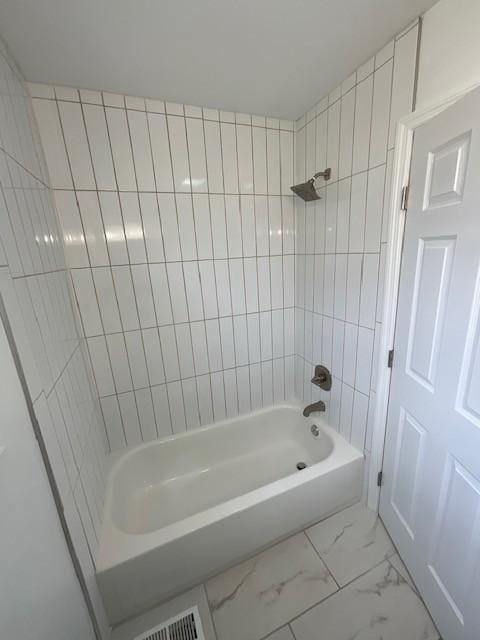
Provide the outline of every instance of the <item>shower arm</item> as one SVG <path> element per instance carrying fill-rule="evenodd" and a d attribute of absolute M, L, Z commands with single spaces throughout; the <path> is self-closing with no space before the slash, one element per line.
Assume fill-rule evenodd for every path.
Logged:
<path fill-rule="evenodd" d="M 331 168 L 328 168 L 323 171 L 315 173 L 312 179 L 310 179 L 314 182 L 317 178 L 322 177 L 325 179 L 323 180 L 329 180 L 331 176 Z"/>

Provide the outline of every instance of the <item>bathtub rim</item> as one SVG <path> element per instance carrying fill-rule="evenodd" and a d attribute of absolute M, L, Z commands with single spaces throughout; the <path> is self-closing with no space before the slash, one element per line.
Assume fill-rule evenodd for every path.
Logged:
<path fill-rule="evenodd" d="M 329 456 L 299 472 L 295 472 L 240 495 L 186 517 L 156 530 L 143 533 L 126 533 L 117 527 L 112 517 L 114 481 L 119 470 L 126 460 L 140 451 L 155 444 L 184 438 L 196 433 L 224 427 L 241 419 L 262 415 L 281 408 L 302 411 L 303 403 L 286 402 L 254 411 L 178 434 L 174 434 L 135 446 L 122 453 L 113 463 L 108 473 L 100 538 L 96 561 L 96 572 L 100 573 L 148 553 L 153 549 L 190 534 L 196 530 L 222 520 L 242 511 L 255 504 L 259 504 L 267 500 L 326 474 L 341 466 L 364 458 L 364 454 L 349 443 L 320 416 L 309 416 L 309 420 L 323 430 L 334 445 Z"/>

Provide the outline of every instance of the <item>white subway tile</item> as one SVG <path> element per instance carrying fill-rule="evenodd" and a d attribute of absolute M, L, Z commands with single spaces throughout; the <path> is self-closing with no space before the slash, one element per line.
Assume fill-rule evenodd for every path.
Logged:
<path fill-rule="evenodd" d="M 120 202 L 123 216 L 126 240 L 128 249 L 130 263 L 142 263 L 146 262 L 146 252 L 143 227 L 139 204 L 139 197 L 138 193 L 120 193 Z"/>
<path fill-rule="evenodd" d="M 339 430 L 341 435 L 350 442 L 353 404 L 354 389 L 345 384 L 342 384 L 342 388 L 340 408 L 340 417 Z"/>
<path fill-rule="evenodd" d="M 220 331 L 218 319 L 212 319 L 210 320 L 206 320 L 205 327 L 208 351 L 208 355 L 211 371 L 218 371 L 223 369 L 222 354 L 222 350 L 220 338 Z"/>
<path fill-rule="evenodd" d="M 169 284 L 167 278 L 167 273 L 165 264 L 153 264 L 149 266 L 150 279 L 152 290 L 156 313 L 156 319 L 159 326 L 170 324 L 173 322 L 172 307 L 171 309 Z M 183 282 L 181 286 L 183 287 Z"/>
<path fill-rule="evenodd" d="M 358 331 L 358 327 L 349 323 L 345 323 L 345 337 L 343 359 L 343 381 L 352 387 L 353 387 L 355 383 Z"/>
<path fill-rule="evenodd" d="M 131 141 L 137 183 L 139 191 L 155 191 L 155 182 L 148 126 L 146 113 L 142 111 L 138 111 L 127 109 L 127 115 Z"/>
<path fill-rule="evenodd" d="M 349 235 L 349 253 L 363 252 L 364 248 L 365 224 L 366 199 L 367 193 L 367 172 L 352 176 L 351 193 L 350 222 Z"/>
<path fill-rule="evenodd" d="M 197 260 L 197 254 L 195 228 L 193 213 L 192 199 L 190 195 L 182 194 L 177 194 L 176 197 L 178 228 L 181 246 L 182 260 Z"/>
<path fill-rule="evenodd" d="M 124 339 L 124 335 L 120 333 L 121 334 L 112 334 L 106 336 L 107 345 L 116 389 L 117 393 L 122 393 L 132 389 L 132 383 L 130 371 Z"/>
<path fill-rule="evenodd" d="M 172 429 L 173 433 L 180 433 L 186 431 L 186 422 L 182 386 L 180 382 L 176 381 L 167 384 L 167 391 L 171 417 Z"/>
<path fill-rule="evenodd" d="M 168 280 L 172 307 L 173 319 L 175 323 L 184 322 L 188 322 L 188 311 L 185 286 L 183 269 L 182 268 L 182 263 L 168 263 L 167 268 Z M 158 304 L 161 304 L 160 299 Z"/>
<path fill-rule="evenodd" d="M 239 192 L 243 194 L 251 194 L 254 190 L 253 176 L 252 141 L 252 127 L 239 124 L 238 123 L 236 128 L 237 140 L 238 174 Z"/>
<path fill-rule="evenodd" d="M 259 410 L 262 406 L 262 388 L 261 369 L 261 365 L 258 363 L 249 366 L 250 381 L 251 395 L 251 406 L 252 410 Z"/>
<path fill-rule="evenodd" d="M 385 179 L 385 164 L 368 171 L 368 186 L 366 206 L 365 235 L 365 243 L 364 250 L 367 252 L 379 252 L 380 248 L 382 219 L 384 189 Z"/>
<path fill-rule="evenodd" d="M 360 291 L 362 271 L 362 254 L 350 254 L 348 257 L 347 280 L 346 310 L 345 317 L 346 322 L 357 324 L 359 320 L 360 296 Z"/>
<path fill-rule="evenodd" d="M 92 270 L 92 273 L 102 320 L 103 326 L 105 333 L 112 333 L 121 331 L 122 327 L 112 277 L 111 271 L 109 267 L 97 267 Z"/>
<path fill-rule="evenodd" d="M 122 191 L 135 191 L 137 188 L 128 126 L 126 117 L 126 113 L 123 109 L 111 108 L 106 108 L 105 110 L 116 176 L 118 188 Z"/>
<path fill-rule="evenodd" d="M 284 195 L 291 195 L 290 187 L 294 184 L 294 136 L 293 132 L 287 131 L 280 131 L 280 157 L 281 179 L 281 193 Z"/>
<path fill-rule="evenodd" d="M 183 264 L 186 298 L 187 296 L 188 315 L 191 322 L 204 319 L 202 293 L 198 266 L 198 262 L 184 262 Z"/>
<path fill-rule="evenodd" d="M 218 122 L 208 121 L 204 121 L 204 130 L 208 181 L 209 193 L 223 193 L 223 178 L 222 155 L 220 133 L 220 126 Z"/>
<path fill-rule="evenodd" d="M 234 315 L 246 313 L 245 291 L 243 265 L 243 259 L 239 258 L 237 259 L 229 260 L 230 286 L 231 292 L 232 312 Z"/>
<path fill-rule="evenodd" d="M 342 97 L 341 104 L 340 134 L 339 153 L 339 169 L 338 174 L 340 179 L 350 176 L 352 171 L 353 134 L 354 128 L 355 100 L 355 89 L 352 89 Z"/>
<path fill-rule="evenodd" d="M 266 196 L 255 196 L 255 213 L 256 235 L 257 256 L 265 256 L 269 254 L 269 222 L 268 201 Z"/>
<path fill-rule="evenodd" d="M 327 165 L 331 170 L 331 179 L 338 180 L 339 154 L 340 122 L 340 101 L 336 101 L 328 110 L 327 151 Z"/>
<path fill-rule="evenodd" d="M 201 285 L 203 302 L 203 309 L 205 318 L 214 318 L 218 316 L 218 311 L 217 294 L 215 278 L 214 264 L 212 260 L 204 260 L 199 262 L 199 268 Z"/>
<path fill-rule="evenodd" d="M 365 254 L 363 261 L 360 307 L 359 318 L 359 323 L 363 326 L 373 328 L 375 325 L 375 320 L 377 296 L 379 261 L 379 254 Z"/>
<path fill-rule="evenodd" d="M 141 328 L 153 327 L 157 324 L 152 294 L 152 287 L 148 269 L 148 265 L 132 265 L 131 270 L 135 296 Z M 169 310 L 169 297 L 161 303 Z"/>
<path fill-rule="evenodd" d="M 211 259 L 213 257 L 212 236 L 210 217 L 209 195 L 205 194 L 193 194 L 193 205 L 196 239 L 196 246 L 199 260 Z"/>
<path fill-rule="evenodd" d="M 393 60 L 391 60 L 375 72 L 374 77 L 374 83 L 372 109 L 371 136 L 370 145 L 369 166 L 374 167 L 386 162 L 389 126 L 390 106 L 392 83 Z"/>
<path fill-rule="evenodd" d="M 197 383 L 197 390 L 199 409 L 200 421 L 201 425 L 207 425 L 212 423 L 214 419 L 213 413 L 212 392 L 210 380 L 210 375 L 202 375 L 197 377 L 196 381 Z"/>
<path fill-rule="evenodd" d="M 223 366 L 225 369 L 229 369 L 235 366 L 235 354 L 234 339 L 232 317 L 227 317 L 223 318 L 220 318 L 219 322 L 221 342 L 222 352 Z"/>
<path fill-rule="evenodd" d="M 93 191 L 76 192 L 80 212 L 91 266 L 109 265 L 109 259 L 104 230 L 97 193 Z"/>
<path fill-rule="evenodd" d="M 112 268 L 112 272 L 115 288 L 123 329 L 125 331 L 134 330 L 139 328 L 139 322 L 136 303 L 130 269 L 128 266 L 116 266 Z"/>
<path fill-rule="evenodd" d="M 214 420 L 217 421 L 224 419 L 226 416 L 226 408 L 224 384 L 224 376 L 222 371 L 210 374 L 211 382 Z"/>
<path fill-rule="evenodd" d="M 248 348 L 247 323 L 245 315 L 233 316 L 234 339 L 235 349 L 235 361 L 237 366 L 248 364 L 249 359 Z"/>
<path fill-rule="evenodd" d="M 174 328 L 172 325 L 159 328 L 159 333 L 162 352 L 165 375 L 167 382 L 178 380 L 180 377 L 179 361 L 177 351 L 177 347 Z"/>
<path fill-rule="evenodd" d="M 247 317 L 248 346 L 249 350 L 249 362 L 259 362 L 261 358 L 260 331 L 259 316 L 258 312 L 253 314 L 248 314 Z"/>
<path fill-rule="evenodd" d="M 247 413 L 251 410 L 250 387 L 249 366 L 243 366 L 236 369 L 238 397 L 238 407 L 240 415 Z"/>
<path fill-rule="evenodd" d="M 185 123 L 185 118 L 169 115 L 167 118 L 173 171 L 174 185 L 175 192 L 191 192 L 191 187 L 188 152 Z"/>
<path fill-rule="evenodd" d="M 127 446 L 132 446 L 140 444 L 142 440 L 136 402 L 133 392 L 132 392 L 118 394 L 118 400 L 126 438 Z"/>
<path fill-rule="evenodd" d="M 173 194 L 162 194 L 158 193 L 157 198 L 159 207 L 162 231 L 164 243 L 165 257 L 167 261 L 179 261 L 181 258 L 180 241 L 175 200 Z"/>
<path fill-rule="evenodd" d="M 343 254 L 337 254 L 335 257 L 335 274 L 334 297 L 334 317 L 343 320 L 345 319 L 345 314 L 347 287 L 347 255 Z"/>
<path fill-rule="evenodd" d="M 150 383 L 152 386 L 164 383 L 165 381 L 165 376 L 162 353 L 159 335 L 157 328 L 151 328 L 142 331 L 142 335 Z"/>
<path fill-rule="evenodd" d="M 58 102 L 60 117 L 75 188 L 80 189 L 95 189 L 95 183 L 88 144 L 84 124 L 82 110 L 80 104 L 69 102 Z"/>
<path fill-rule="evenodd" d="M 241 220 L 240 209 L 240 202 L 238 196 L 227 195 L 225 199 L 226 225 L 227 234 L 228 252 L 229 257 L 232 258 L 241 257 L 243 253 L 242 242 Z"/>
<path fill-rule="evenodd" d="M 88 337 L 102 334 L 103 330 L 93 281 L 90 269 L 74 269 L 71 273 L 76 297 L 81 317 L 85 335 Z"/>
<path fill-rule="evenodd" d="M 253 158 L 254 180 L 254 189 L 256 194 L 267 194 L 267 177 L 266 134 L 266 128 L 261 128 L 253 127 L 252 131 L 253 147 Z"/>
<path fill-rule="evenodd" d="M 242 230 L 242 244 L 243 248 L 242 253 L 243 257 L 256 256 L 256 239 L 255 218 L 254 197 L 251 195 L 242 195 L 240 198 L 241 222 Z"/>
<path fill-rule="evenodd" d="M 53 192 L 57 211 L 61 224 L 67 264 L 70 268 L 81 267 L 87 267 L 89 264 L 83 228 L 74 191 L 60 191 L 58 190 Z M 10 264 L 12 252 L 17 252 L 15 241 L 8 233 L 3 233 L 3 226 L 2 228 L 2 241 L 4 242 Z M 2 211 L 1 215 L 3 223 L 7 222 L 7 213 L 0 204 Z"/>
<path fill-rule="evenodd" d="M 203 124 L 202 119 L 186 118 L 186 124 L 188 147 L 191 187 L 193 192 L 201 192 L 206 193 L 208 189 L 206 159 L 206 155 Z"/>
<path fill-rule="evenodd" d="M 237 160 L 236 135 L 235 125 L 223 122 L 220 124 L 221 132 L 222 156 L 223 166 L 224 188 L 226 194 L 234 194 L 239 193 Z"/>
<path fill-rule="evenodd" d="M 100 398 L 100 402 L 106 427 L 110 450 L 115 451 L 123 449 L 126 445 L 125 434 L 124 436 L 122 421 L 117 396 L 108 396 L 110 397 Z"/>
<path fill-rule="evenodd" d="M 261 361 L 272 359 L 272 328 L 271 311 L 259 313 L 260 327 Z"/>
<path fill-rule="evenodd" d="M 363 327 L 359 327 L 358 334 L 358 342 L 356 368 L 355 387 L 358 391 L 368 395 L 370 387 L 374 341 L 374 331 Z"/>
<path fill-rule="evenodd" d="M 135 392 L 135 397 L 140 424 L 140 428 L 143 442 L 147 442 L 157 438 L 157 434 L 154 410 L 152 399 L 152 394 L 150 389 L 141 389 L 136 391 Z"/>
<path fill-rule="evenodd" d="M 209 372 L 209 364 L 207 344 L 205 324 L 204 322 L 192 322 L 190 326 L 195 369 L 195 375 L 202 375 Z"/>
<path fill-rule="evenodd" d="M 103 106 L 96 106 L 92 104 L 83 104 L 83 111 L 95 177 L 96 185 L 99 190 L 116 190 L 116 182 L 106 122 L 105 112 Z"/>
<path fill-rule="evenodd" d="M 157 429 L 158 437 L 164 437 L 172 434 L 172 428 L 170 416 L 170 411 L 166 385 L 160 385 L 158 386 L 153 386 L 151 390 Z"/>
<path fill-rule="evenodd" d="M 102 191 L 98 193 L 105 234 L 110 262 L 113 265 L 118 265 L 127 264 L 129 261 L 125 237 L 124 228 L 118 193 Z"/>
<path fill-rule="evenodd" d="M 141 331 L 130 331 L 125 333 L 125 341 L 130 369 L 132 378 L 133 387 L 134 389 L 145 388 L 149 386 L 149 380 L 142 337 Z"/>
<path fill-rule="evenodd" d="M 238 413 L 238 398 L 237 391 L 236 372 L 234 369 L 230 369 L 223 372 L 224 374 L 225 397 L 226 411 L 226 416 L 230 418 L 235 417 Z"/>
<path fill-rule="evenodd" d="M 271 406 L 273 403 L 273 378 L 272 361 L 262 362 L 261 365 L 262 391 L 262 403 L 264 407 Z"/>
<path fill-rule="evenodd" d="M 232 314 L 232 305 L 230 291 L 230 281 L 228 261 L 226 260 L 215 260 L 214 264 L 216 284 L 217 291 L 218 307 L 219 316 L 226 316 Z"/>
<path fill-rule="evenodd" d="M 278 130 L 267 129 L 267 173 L 268 195 L 277 195 L 281 194 L 280 177 L 280 139 Z"/>
<path fill-rule="evenodd" d="M 259 297 L 259 308 L 261 312 L 271 308 L 271 299 L 270 276 L 270 259 L 266 257 L 257 258 L 258 289 Z"/>
<path fill-rule="evenodd" d="M 353 157 L 352 170 L 354 174 L 367 169 L 369 157 L 370 129 L 372 105 L 373 85 L 373 77 L 371 74 L 367 79 L 357 84 L 356 91 L 355 121 L 354 130 Z"/>
<path fill-rule="evenodd" d="M 175 331 L 177 344 L 180 373 L 180 378 L 187 378 L 195 375 L 194 361 L 190 327 L 189 323 L 175 325 Z"/>
<path fill-rule="evenodd" d="M 99 396 L 111 395 L 115 393 L 115 389 L 106 343 L 104 335 L 95 337 L 88 338 L 87 342 L 95 379 Z"/>
<path fill-rule="evenodd" d="M 228 257 L 227 235 L 226 228 L 225 203 L 224 195 L 210 195 L 210 209 L 212 233 L 213 253 L 215 259 L 223 259 Z"/>
<path fill-rule="evenodd" d="M 156 187 L 157 192 L 173 192 L 173 180 L 171 159 L 166 117 L 161 113 L 148 113 L 147 115 L 150 138 L 153 163 Z M 147 111 L 149 105 L 147 100 Z"/>

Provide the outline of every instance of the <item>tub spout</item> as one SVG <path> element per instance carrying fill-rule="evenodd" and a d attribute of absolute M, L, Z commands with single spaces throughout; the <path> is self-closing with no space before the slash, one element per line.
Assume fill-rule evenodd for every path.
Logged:
<path fill-rule="evenodd" d="M 326 408 L 324 402 L 320 400 L 320 401 L 311 404 L 306 407 L 303 411 L 303 416 L 307 417 L 313 412 L 324 412 Z"/>

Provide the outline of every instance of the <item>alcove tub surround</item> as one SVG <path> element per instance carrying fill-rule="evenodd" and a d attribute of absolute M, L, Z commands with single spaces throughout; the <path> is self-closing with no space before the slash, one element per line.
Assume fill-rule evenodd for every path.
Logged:
<path fill-rule="evenodd" d="M 134 97 L 42 85 L 30 85 L 64 236 L 68 262 L 112 451 L 248 412 L 293 397 L 294 362 L 294 237 L 293 184 L 294 141 L 293 122 Z"/>
<path fill-rule="evenodd" d="M 391 179 L 397 121 L 413 110 L 420 22 L 416 20 L 297 121 L 295 136 L 295 159 L 296 183 L 304 182 L 316 172 L 331 166 L 332 176 L 328 182 L 316 181 L 322 200 L 306 203 L 297 198 L 295 202 L 296 233 L 295 254 L 295 396 L 307 403 L 320 398 L 326 402 L 326 421 L 365 454 L 368 465 L 374 414 L 379 341 L 381 328 L 385 263 L 388 235 Z M 326 365 L 333 373 L 332 391 L 322 391 L 310 384 L 313 368 L 318 362 Z"/>

